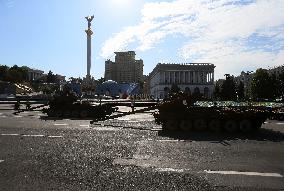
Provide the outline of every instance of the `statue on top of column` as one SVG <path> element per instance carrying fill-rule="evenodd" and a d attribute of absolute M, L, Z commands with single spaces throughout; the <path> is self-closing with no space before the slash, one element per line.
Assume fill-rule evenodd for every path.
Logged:
<path fill-rule="evenodd" d="M 90 29 L 91 25 L 91 21 L 93 20 L 94 16 L 95 15 L 84 17 L 87 19 L 88 23 L 88 29 Z"/>

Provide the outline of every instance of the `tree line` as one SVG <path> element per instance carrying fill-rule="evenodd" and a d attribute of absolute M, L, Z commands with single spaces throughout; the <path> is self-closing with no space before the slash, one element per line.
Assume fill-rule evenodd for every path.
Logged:
<path fill-rule="evenodd" d="M 263 69 L 259 69 L 253 74 L 251 74 L 252 78 L 245 88 L 244 84 L 241 80 L 238 84 L 235 80 L 233 75 L 226 74 L 226 79 L 222 82 L 218 82 L 215 84 L 214 95 L 214 99 L 221 100 L 252 100 L 258 101 L 265 100 L 274 100 L 277 98 L 284 98 L 284 72 L 277 75 L 273 74 L 269 74 L 268 70 Z"/>
<path fill-rule="evenodd" d="M 9 82 L 18 83 L 25 81 L 27 81 L 26 80 L 28 76 L 28 70 L 24 67 L 18 67 L 17 65 L 13 65 L 15 66 L 9 68 L 8 66 L 4 65 L 0 65 L 0 81 L 5 81 Z"/>
<path fill-rule="evenodd" d="M 0 65 L 0 81 L 4 81 L 8 82 L 17 83 L 28 82 L 28 68 L 25 66 L 20 67 L 16 65 L 9 67 L 5 65 Z M 44 75 L 37 79 L 31 82 L 38 83 L 59 83 L 60 81 L 60 79 L 51 71 L 49 71 L 47 75 Z"/>

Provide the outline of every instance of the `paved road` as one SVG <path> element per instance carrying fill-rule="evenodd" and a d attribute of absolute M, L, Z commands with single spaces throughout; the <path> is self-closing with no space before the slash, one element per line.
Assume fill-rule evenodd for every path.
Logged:
<path fill-rule="evenodd" d="M 262 130 L 256 134 L 250 136 L 221 134 L 197 133 L 186 134 L 178 132 L 169 134 L 161 131 L 161 127 L 155 124 L 153 118 L 150 113 L 130 115 L 114 120 L 96 123 L 92 125 L 89 124 L 90 120 L 47 119 L 40 111 L 25 112 L 15 115 L 9 110 L 0 110 L 0 190 L 284 190 L 284 151 L 283 147 L 284 135 L 284 123 L 277 121 L 267 121 Z M 128 108 L 122 108 L 125 112 Z"/>

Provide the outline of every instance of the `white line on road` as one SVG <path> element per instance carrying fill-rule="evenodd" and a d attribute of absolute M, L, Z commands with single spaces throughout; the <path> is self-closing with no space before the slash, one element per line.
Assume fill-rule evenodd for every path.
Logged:
<path fill-rule="evenodd" d="M 241 175 L 256 176 L 260 176 L 273 177 L 277 177 L 281 178 L 284 177 L 280 174 L 276 173 L 267 173 L 251 172 L 247 172 L 231 171 L 216 171 L 204 170 L 204 172 L 211 174 L 217 174 L 232 175 Z"/>
<path fill-rule="evenodd" d="M 278 122 L 278 123 L 275 124 L 279 125 L 284 125 L 284 123 Z"/>
<path fill-rule="evenodd" d="M 66 124 L 53 124 L 56 126 L 67 126 L 69 124 L 64 123 Z"/>
<path fill-rule="evenodd" d="M 0 164 L 2 162 L 4 162 L 4 160 L 0 160 Z"/>
<path fill-rule="evenodd" d="M 184 172 L 184 169 L 180 169 L 168 168 L 156 168 L 157 171 L 162 172 L 180 172 L 178 173 Z"/>
<path fill-rule="evenodd" d="M 160 139 L 162 140 L 158 140 L 156 141 L 163 142 L 179 142 L 181 140 L 170 140 L 164 139 L 166 140 Z"/>
<path fill-rule="evenodd" d="M 20 118 L 24 116 L 17 115 L 13 116 L 16 118 Z"/>
<path fill-rule="evenodd" d="M 0 115 L 1 118 L 6 118 L 8 116 Z"/>
<path fill-rule="evenodd" d="M 47 136 L 50 138 L 62 138 L 64 136 Z"/>
<path fill-rule="evenodd" d="M 46 135 L 21 135 L 24 137 L 44 137 Z"/>
<path fill-rule="evenodd" d="M 81 127 L 89 127 L 89 125 L 78 125 Z"/>
<path fill-rule="evenodd" d="M 0 134 L 3 136 L 19 136 L 19 134 Z"/>

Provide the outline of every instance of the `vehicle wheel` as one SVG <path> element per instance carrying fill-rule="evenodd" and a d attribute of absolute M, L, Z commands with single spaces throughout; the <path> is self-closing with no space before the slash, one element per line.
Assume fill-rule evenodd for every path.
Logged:
<path fill-rule="evenodd" d="M 197 119 L 195 120 L 193 125 L 195 130 L 201 131 L 206 129 L 207 127 L 206 121 L 202 119 Z"/>
<path fill-rule="evenodd" d="M 80 117 L 82 118 L 86 118 L 88 116 L 88 112 L 86 110 L 82 110 L 80 113 Z"/>
<path fill-rule="evenodd" d="M 236 122 L 237 121 L 231 120 L 229 120 L 225 122 L 224 127 L 224 128 L 226 131 L 231 133 L 239 131 L 238 130 L 238 126 Z"/>
<path fill-rule="evenodd" d="M 79 112 L 77 110 L 73 110 L 75 111 L 72 111 L 72 117 L 76 117 L 75 118 L 79 116 Z"/>
<path fill-rule="evenodd" d="M 192 129 L 192 122 L 189 120 L 182 120 L 179 125 L 180 129 L 184 131 L 188 131 Z"/>
<path fill-rule="evenodd" d="M 56 112 L 55 110 L 55 116 L 57 117 L 61 117 L 62 115 L 62 111 L 61 110 L 57 110 Z"/>
<path fill-rule="evenodd" d="M 252 131 L 253 130 L 253 126 L 250 120 L 244 119 L 246 120 L 242 120 L 240 123 L 240 129 L 243 133 L 247 133 Z"/>
<path fill-rule="evenodd" d="M 165 122 L 164 126 L 165 130 L 177 130 L 178 128 L 178 122 L 174 120 L 169 120 Z"/>
<path fill-rule="evenodd" d="M 208 124 L 208 128 L 212 131 L 217 132 L 221 131 L 221 124 L 219 120 L 215 119 L 211 120 Z"/>

